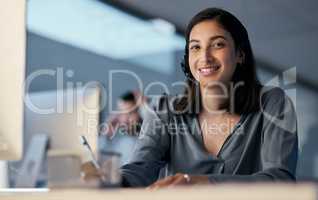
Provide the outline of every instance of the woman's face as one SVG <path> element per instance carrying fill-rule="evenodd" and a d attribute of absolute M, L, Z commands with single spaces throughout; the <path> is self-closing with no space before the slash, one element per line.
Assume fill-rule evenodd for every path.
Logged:
<path fill-rule="evenodd" d="M 228 85 L 230 82 L 234 73 L 237 63 L 241 62 L 241 58 L 236 51 L 234 41 L 230 33 L 224 29 L 214 20 L 210 20 L 208 21 L 204 21 L 197 24 L 193 27 L 190 33 L 188 51 L 189 49 L 189 63 L 191 72 L 195 79 L 199 82 L 201 86 L 210 86 L 215 83 Z"/>

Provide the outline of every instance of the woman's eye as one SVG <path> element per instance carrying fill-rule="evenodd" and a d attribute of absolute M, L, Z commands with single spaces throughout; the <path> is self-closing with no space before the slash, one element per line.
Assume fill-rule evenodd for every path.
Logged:
<path fill-rule="evenodd" d="M 214 48 L 223 48 L 225 45 L 225 43 L 223 42 L 215 42 L 213 45 Z"/>
<path fill-rule="evenodd" d="M 195 45 L 191 47 L 190 46 L 190 50 L 192 50 L 196 51 L 200 49 L 200 46 L 196 45 Z"/>

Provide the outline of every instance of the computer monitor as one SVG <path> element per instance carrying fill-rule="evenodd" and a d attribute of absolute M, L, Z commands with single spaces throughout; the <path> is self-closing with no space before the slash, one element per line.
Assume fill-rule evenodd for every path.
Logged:
<path fill-rule="evenodd" d="M 62 180 L 67 181 L 71 181 L 80 177 L 80 164 L 91 160 L 92 158 L 81 144 L 80 136 L 84 136 L 90 145 L 96 159 L 97 157 L 98 147 L 97 143 L 98 135 L 100 104 L 100 94 L 101 90 L 98 83 L 92 82 L 81 88 L 72 88 L 57 90 L 26 93 L 25 98 L 24 133 L 25 140 L 24 143 L 24 154 L 22 162 L 12 163 L 11 168 L 15 168 L 19 173 L 10 173 L 10 182 L 13 187 L 38 187 L 39 181 L 45 184 L 48 180 L 51 183 Z"/>
<path fill-rule="evenodd" d="M 87 159 L 80 141 L 80 136 L 84 135 L 88 141 L 96 157 L 97 154 L 97 145 L 100 103 L 100 89 L 96 83 L 94 86 L 79 88 L 72 88 L 61 90 L 35 92 L 26 94 L 25 103 L 25 123 L 24 132 L 27 139 L 25 149 L 27 151 L 29 142 L 35 135 L 44 134 L 48 136 L 49 142 L 48 151 L 64 154 L 63 153 L 71 152 L 80 156 L 82 160 Z"/>
<path fill-rule="evenodd" d="M 25 68 L 26 33 L 25 24 L 25 1 L 17 0 L 2 0 L 0 8 L 0 95 L 1 93 L 0 102 L 0 160 L 17 160 L 21 159 L 22 155 L 23 125 L 23 102 L 24 90 Z"/>

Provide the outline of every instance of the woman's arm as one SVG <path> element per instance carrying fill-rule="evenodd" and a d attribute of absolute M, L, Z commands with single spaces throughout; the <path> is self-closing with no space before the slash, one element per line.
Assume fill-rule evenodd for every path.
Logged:
<path fill-rule="evenodd" d="M 168 109 L 164 97 L 162 97 L 159 101 L 156 111 L 149 109 L 147 109 L 146 113 L 141 129 L 139 136 L 136 143 L 133 158 L 131 159 L 129 164 L 125 165 L 121 168 L 123 180 L 123 187 L 140 187 L 149 185 L 157 180 L 159 175 L 160 169 L 164 167 L 166 163 L 166 154 L 170 144 L 170 138 L 168 133 L 164 122 L 164 118 L 168 115 L 167 110 Z"/>

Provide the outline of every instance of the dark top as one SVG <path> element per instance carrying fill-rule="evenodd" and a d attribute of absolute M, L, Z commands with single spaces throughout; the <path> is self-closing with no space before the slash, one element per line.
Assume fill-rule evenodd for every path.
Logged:
<path fill-rule="evenodd" d="M 207 175 L 211 182 L 225 182 L 229 181 L 238 182 L 265 181 L 290 181 L 295 180 L 295 175 L 298 152 L 297 121 L 295 111 L 292 102 L 281 89 L 277 88 L 268 89 L 262 88 L 267 90 L 261 98 L 261 111 L 242 115 L 239 121 L 235 126 L 232 132 L 225 141 L 217 156 L 213 156 L 206 151 L 201 133 L 198 117 L 198 115 L 184 114 L 174 114 L 169 111 L 167 96 L 162 98 L 155 111 L 148 111 L 147 117 L 144 119 L 139 138 L 135 146 L 133 157 L 129 164 L 125 165 L 121 168 L 123 177 L 123 186 L 134 187 L 147 186 L 157 180 L 160 174 L 162 176 L 172 175 L 176 173 L 183 173 L 201 175 Z"/>

